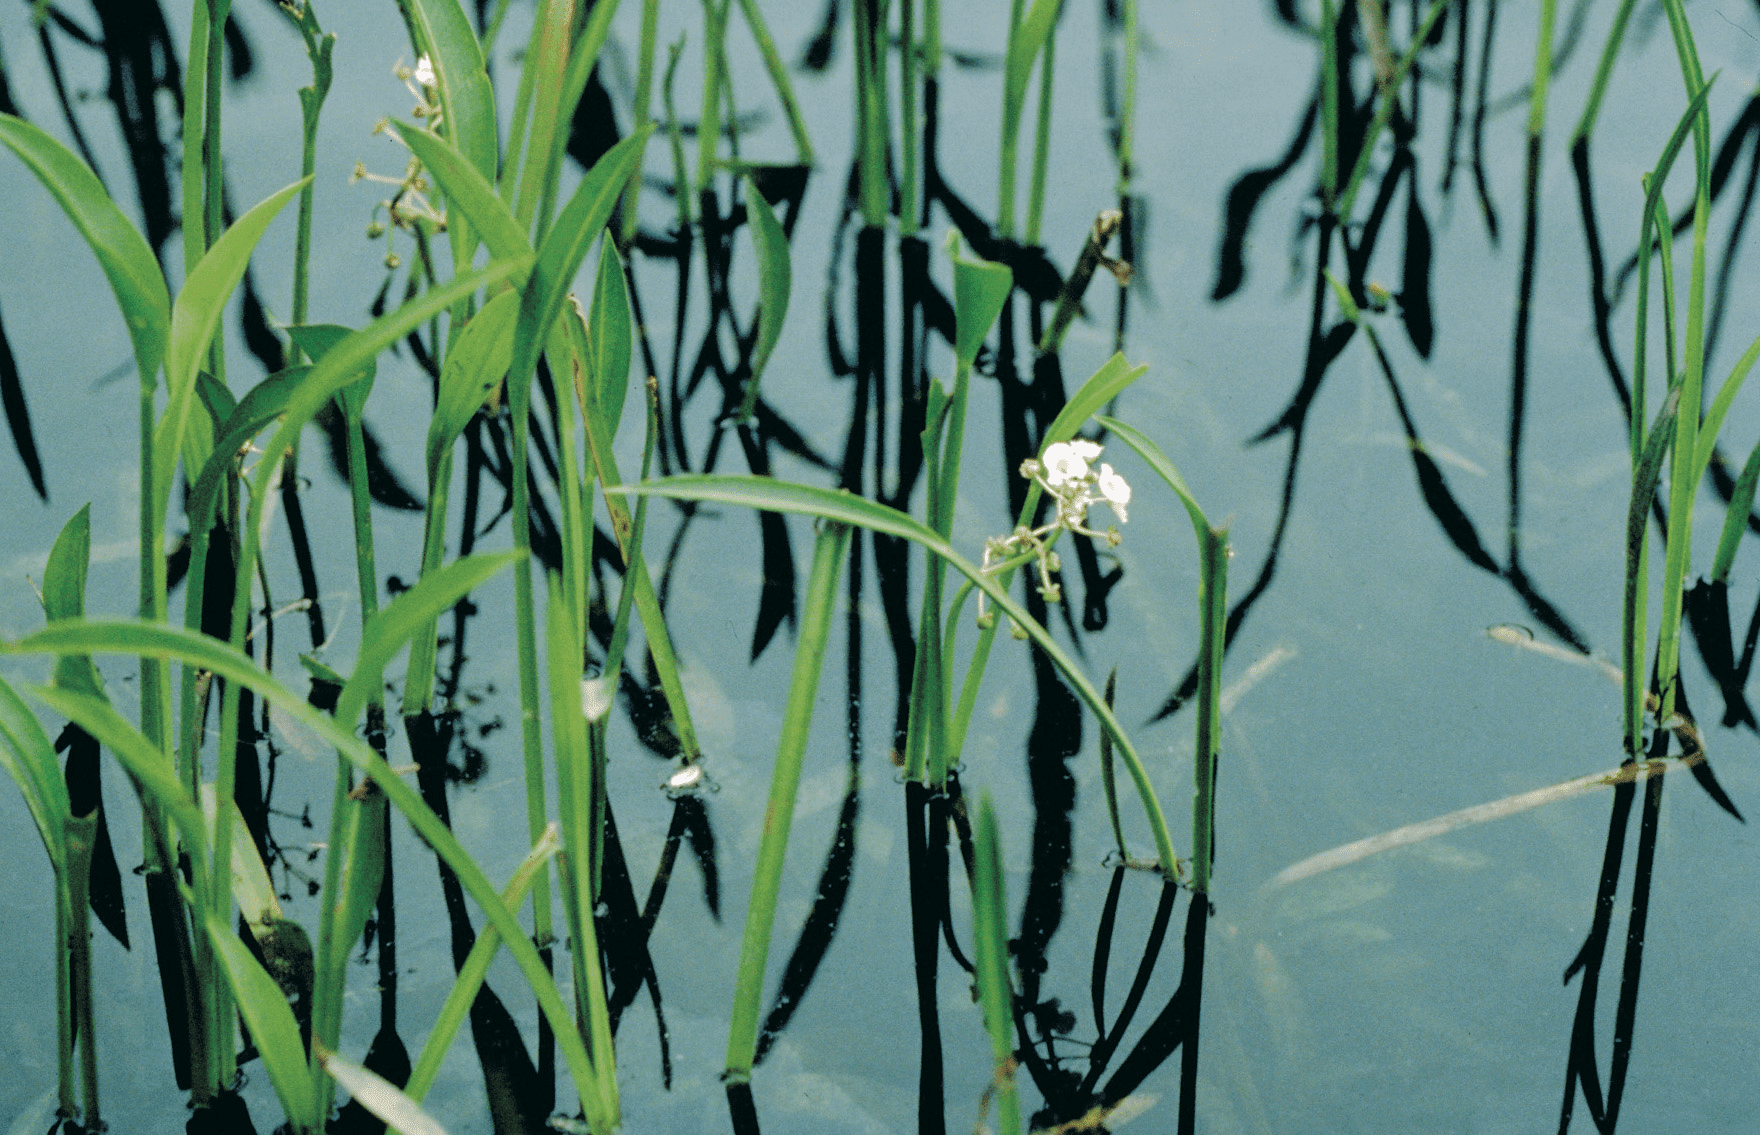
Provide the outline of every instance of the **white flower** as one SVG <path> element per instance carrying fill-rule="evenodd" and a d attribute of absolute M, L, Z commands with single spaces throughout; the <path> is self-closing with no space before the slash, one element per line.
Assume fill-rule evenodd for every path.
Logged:
<path fill-rule="evenodd" d="M 1076 437 L 1066 444 L 1086 462 L 1091 462 L 1102 453 L 1103 445 L 1084 438 Z"/>
<path fill-rule="evenodd" d="M 1098 482 L 1098 487 L 1103 498 L 1122 524 L 1128 520 L 1126 509 L 1132 495 L 1132 489 L 1122 476 L 1118 475 L 1109 464 L 1101 464 Z"/>
<path fill-rule="evenodd" d="M 582 712 L 589 722 L 596 722 L 608 715 L 612 707 L 614 688 L 612 681 L 606 678 L 590 678 L 582 677 L 581 682 L 581 696 Z"/>
<path fill-rule="evenodd" d="M 1047 485 L 1055 491 L 1070 483 L 1083 481 L 1089 475 L 1088 458 L 1098 454 L 1100 448 L 1094 445 L 1091 455 L 1084 450 L 1093 444 L 1078 441 L 1070 443 L 1057 443 L 1047 447 L 1043 459 Z"/>
<path fill-rule="evenodd" d="M 424 54 L 419 58 L 413 71 L 412 76 L 418 84 L 424 87 L 434 87 L 437 83 L 435 72 L 430 57 Z"/>

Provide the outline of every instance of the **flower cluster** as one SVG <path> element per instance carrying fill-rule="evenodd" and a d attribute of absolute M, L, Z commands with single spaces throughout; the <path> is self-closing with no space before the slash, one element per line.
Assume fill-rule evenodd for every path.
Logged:
<path fill-rule="evenodd" d="M 1109 547 L 1116 547 L 1121 538 L 1116 525 L 1100 532 L 1088 526 L 1087 513 L 1091 504 L 1106 503 L 1121 524 L 1128 521 L 1127 509 L 1132 493 L 1129 483 L 1108 464 L 1094 465 L 1104 447 L 1081 437 L 1047 446 L 1042 459 L 1027 459 L 1020 467 L 1021 475 L 1036 482 L 1055 501 L 1055 513 L 1051 522 L 1036 528 L 1019 527 L 1008 536 L 990 538 L 985 545 L 981 570 L 991 574 L 1032 558 L 1037 564 L 1040 581 L 1039 592 L 1049 602 L 1061 601 L 1061 589 L 1051 578 L 1060 570 L 1060 560 L 1051 547 L 1064 530 L 1104 540 Z M 991 618 L 985 610 L 984 597 L 980 594 L 977 611 L 980 625 L 988 626 Z"/>
<path fill-rule="evenodd" d="M 369 172 L 365 164 L 357 160 L 350 182 L 367 181 L 396 187 L 393 196 L 375 205 L 367 231 L 368 239 L 375 240 L 399 229 L 414 233 L 420 226 L 432 231 L 445 231 L 446 217 L 427 199 L 429 185 L 419 161 L 411 155 L 401 178 Z M 426 121 L 431 131 L 440 121 L 437 79 L 430 57 L 422 55 L 413 69 L 399 62 L 392 71 L 418 101 L 412 115 L 419 121 Z M 388 238 L 385 267 L 393 271 L 401 266 L 401 259 Z M 374 127 L 374 133 L 397 137 L 389 119 L 381 119 Z M 382 212 L 389 221 L 379 219 Z"/>

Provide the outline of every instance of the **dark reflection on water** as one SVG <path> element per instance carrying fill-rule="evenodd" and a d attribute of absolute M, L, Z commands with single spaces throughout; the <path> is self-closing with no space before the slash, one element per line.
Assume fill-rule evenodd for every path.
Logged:
<path fill-rule="evenodd" d="M 1427 440 L 1405 346 L 1422 362 L 1462 335 L 1436 297 L 1447 271 L 1432 222 L 1469 180 L 1478 222 L 1494 247 L 1506 230 L 1488 178 L 1487 123 L 1526 92 L 1496 93 L 1499 4 L 1456 0 L 1434 32 L 1364 187 L 1360 216 L 1343 225 L 1315 187 L 1301 189 L 1295 219 L 1269 215 L 1319 148 L 1321 79 L 1293 101 L 1289 127 L 1223 193 L 1208 297 L 1218 305 L 1243 300 L 1267 224 L 1287 224 L 1307 304 L 1294 392 L 1248 445 L 1288 440 L 1267 537 L 1227 612 L 1230 644 L 1271 591 L 1296 516 L 1298 479 L 1318 396 L 1345 354 L 1371 357 L 1429 519 L 1465 566 L 1498 581 L 1551 637 L 1588 656 L 1595 624 L 1523 554 L 1531 476 L 1530 364 L 1543 206 L 1541 136 L 1525 156 L 1508 378 L 1505 510 L 1489 517 L 1448 476 Z M 824 378 L 805 395 L 772 379 L 750 422 L 731 422 L 750 376 L 757 322 L 736 297 L 745 203 L 709 190 L 696 199 L 696 225 L 639 232 L 627 268 L 645 368 L 660 379 L 657 466 L 666 473 L 730 470 L 803 474 L 908 510 L 923 477 L 922 431 L 930 370 L 953 335 L 952 305 L 934 281 L 928 242 L 859 223 L 852 167 L 831 232 L 797 236 L 796 313 L 808 311 L 802 253 L 822 239 Z M 1015 1058 L 1038 1096 L 1035 1129 L 1119 1113 L 1180 1054 L 1173 1114 L 1182 1133 L 1196 1128 L 1206 945 L 1232 898 L 1186 894 L 1178 982 L 1165 994 L 1180 887 L 1116 866 L 1110 873 L 1091 948 L 1078 928 L 1084 967 L 1059 966 L 1093 886 L 1076 872 L 1081 706 L 1047 661 L 1035 654 L 1024 764 L 1032 817 L 1019 817 L 1029 861 L 1010 949 L 1018 985 Z M 872 718 L 885 716 L 894 755 L 903 748 L 915 654 L 911 553 L 903 540 L 858 532 L 848 562 L 842 789 L 830 837 L 761 1030 L 756 1058 L 764 1063 L 823 986 L 856 895 L 866 791 L 886 790 L 880 757 L 862 745 Z M 1597 1131 L 1613 1132 L 1631 1081 L 1646 927 L 1669 896 L 1656 877 L 1663 777 L 1647 778 L 1633 836 L 1634 782 L 1615 786 L 1587 933 L 1562 975 L 1576 985 L 1558 1130 L 1569 1130 L 1579 1099 Z M 931 77 L 924 92 L 922 221 L 952 224 L 978 254 L 1011 264 L 1018 287 L 979 366 L 999 405 L 987 453 L 1007 490 L 994 505 L 1018 513 L 1026 487 L 1014 470 L 1038 449 L 1073 380 L 1058 352 L 1031 353 L 1065 278 L 1047 250 L 1002 238 L 943 171 L 941 82 Z M 948 992 L 969 985 L 971 947 L 959 911 L 973 865 L 965 796 L 957 775 L 944 793 L 903 785 L 905 856 L 911 962 L 915 1003 L 918 1130 L 940 1134 L 961 1100 L 942 1012 Z M 161 255 L 176 228 L 166 107 L 180 105 L 182 74 L 160 5 L 93 2 L 91 26 L 56 8 L 37 39 L 67 136 L 94 167 L 89 125 L 63 79 L 62 52 L 104 50 L 111 99 L 149 242 Z M 616 1028 L 644 995 L 654 1014 L 659 1084 L 672 1090 L 677 1056 L 655 936 L 682 849 L 701 875 L 703 910 L 719 923 L 723 872 L 740 879 L 706 794 L 675 797 L 651 878 L 607 809 L 604 906 L 596 914 Z M 467 720 L 468 633 L 478 610 L 466 600 L 454 612 L 438 713 L 405 718 L 402 731 L 424 800 L 441 817 L 508 752 L 496 723 Z M 541 1020 L 530 1045 L 514 1010 L 485 984 L 469 1014 L 495 1131 L 541 1131 L 557 1106 L 553 1041 Z M 1760 96 L 1725 126 L 1713 160 L 1711 197 L 1727 223 L 1710 294 L 1709 345 L 1740 306 L 1736 269 L 1760 177 Z M 1615 315 L 1637 259 L 1610 272 L 1606 234 L 1627 227 L 1600 221 L 1588 135 L 1570 143 L 1594 345 L 1623 418 L 1633 414 Z M 1745 622 L 1731 609 L 1727 580 L 1696 582 L 1686 608 L 1701 662 L 1723 698 L 1722 725 L 1760 733 L 1745 691 L 1760 637 L 1760 598 Z M 461 555 L 496 533 L 512 505 L 510 424 L 504 413 L 474 420 L 464 434 Z M 1057 610 L 1029 587 L 1024 602 L 1080 655 L 1108 627 L 1125 564 L 1078 540 Z M 749 619 L 749 661 L 756 663 L 796 626 L 798 578 L 787 520 L 761 514 L 755 553 L 763 575 Z M 245 700 L 243 718 L 259 724 L 240 749 L 238 802 L 253 837 L 290 892 L 302 869 L 276 841 L 277 752 L 267 716 Z M 398 1020 L 397 897 L 387 840 L 383 888 L 368 937 L 375 954 L 379 1021 L 365 1063 L 397 1083 L 408 1080 L 409 1059 Z M 1380 98 L 1359 5 L 1343 5 L 1337 27 L 1338 168 L 1354 166 Z M 188 1053 L 180 1050 L 189 962 L 168 945 L 179 902 L 174 879 L 151 873 L 144 880 L 178 1085 L 188 1087 Z M 533 413 L 532 545 L 539 559 L 558 561 L 556 387 L 544 371 Z M 291 475 L 282 496 L 310 646 L 329 640 L 314 544 L 323 542 Z M 619 674 L 622 714 L 653 757 L 676 757 L 680 746 L 650 659 Z M 836 193 L 835 174 L 788 166 L 759 168 L 757 182 L 794 236 L 809 192 Z M 576 116 L 568 152 L 585 165 L 617 140 L 616 98 L 596 77 Z M 91 902 L 102 924 L 127 948 L 124 881 L 101 814 Z M 72 728 L 61 737 L 76 812 L 99 807 L 97 745 Z M 688 537 L 725 520 L 686 505 L 658 563 L 662 599 L 693 562 Z M 828 400 L 848 384 L 841 453 L 822 452 L 790 400 Z M 1146 240 L 1147 205 L 1122 171 L 1120 259 L 1148 267 L 1159 251 Z M 461 966 L 477 935 L 456 877 L 436 859 L 453 967 Z M 239 332 L 268 372 L 280 366 L 280 341 L 248 276 Z M 1107 121 L 1117 120 L 1121 7 L 1105 0 L 1099 100 Z M 368 437 L 369 485 L 384 508 L 418 509 L 386 446 Z M 33 377 L 6 372 L 0 384 L 17 451 L 44 492 L 22 393 Z M 804 69 L 823 72 L 836 58 L 844 6 L 833 0 L 800 52 Z M 759 1131 L 766 1079 L 725 1086 L 733 1130 Z M 223 626 L 232 576 L 225 540 L 200 570 L 216 628 Z M 1404 336 L 1390 348 L 1338 314 L 1326 273 L 1333 271 L 1374 323 Z M 243 1099 L 230 1092 L 190 1121 L 190 1131 L 250 1129 Z M 623 568 L 615 540 L 595 530 L 592 568 L 603 589 Z M 1720 809 L 1741 816 L 1707 760 L 1689 764 L 1698 786 Z M 1174 715 L 1197 691 L 1195 662 L 1165 693 L 1154 721 Z M 246 27 L 227 24 L 235 84 L 255 67 Z M 336 472 L 348 474 L 340 416 L 320 419 Z M 1554 64 L 1562 72 L 1582 29 L 1586 4 L 1573 6 Z M 613 619 L 594 609 L 588 667 L 601 666 Z M 1729 503 L 1737 474 L 1721 452 L 1711 464 L 1713 490 Z M 352 1102 L 333 1125 L 352 1135 L 381 1127 Z M 1129 351 L 1128 291 L 1113 298 L 1113 340 Z M 873 656 L 884 651 L 894 697 L 875 698 Z M 435 380 L 428 344 L 414 334 L 402 349 Z M 1608 1042 L 1601 981 L 1619 967 Z M 306 786 L 282 786 L 281 808 L 304 813 Z M 1302 5 L 1279 0 L 1274 11 L 1291 28 L 1304 27 Z M 1439 179 L 1421 139 L 1447 134 Z M 1108 1014 L 1113 969 L 1132 974 L 1127 992 Z M 375 309 L 394 303 L 401 284 L 388 274 Z M 1671 730 L 1656 729 L 1651 757 L 1668 755 Z M 0 70 L 0 109 L 14 110 L 15 92 Z M 335 689 L 317 682 L 313 704 L 334 703 Z M 648 326 L 643 301 L 674 318 Z M 1397 283 L 1382 286 L 1373 270 L 1393 265 Z M 877 598 L 882 643 L 865 613 Z M 1623 885 L 1625 942 L 1615 941 Z"/>

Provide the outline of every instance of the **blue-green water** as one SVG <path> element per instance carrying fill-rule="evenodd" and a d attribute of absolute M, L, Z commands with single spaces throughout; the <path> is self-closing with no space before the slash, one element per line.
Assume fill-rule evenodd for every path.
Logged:
<path fill-rule="evenodd" d="M 1400 419 L 1361 335 L 1328 372 L 1308 417 L 1276 574 L 1230 646 L 1197 1108 L 1202 1131 L 1523 1131 L 1556 1128 L 1578 988 L 1559 981 L 1589 928 L 1612 794 L 1604 791 L 1450 834 L 1282 888 L 1269 885 L 1283 867 L 1337 844 L 1618 764 L 1618 692 L 1598 671 L 1489 640 L 1488 626 L 1540 623 L 1507 582 L 1467 563 L 1423 504 Z M 1210 300 L 1224 194 L 1243 170 L 1272 163 L 1287 145 L 1314 84 L 1316 47 L 1261 6 L 1146 5 L 1137 177 L 1149 220 L 1125 353 L 1151 369 L 1117 409 L 1170 453 L 1211 516 L 1232 519 L 1234 594 L 1252 585 L 1272 544 L 1291 441 L 1243 444 L 1279 413 L 1299 383 L 1307 333 L 1317 142 L 1260 204 L 1246 249 L 1246 286 L 1223 303 Z M 695 525 L 668 606 L 713 777 L 724 918 L 705 916 L 695 867 L 682 865 L 652 941 L 671 1034 L 674 1087 L 661 1091 L 652 1014 L 639 998 L 619 1032 L 626 1131 L 726 1130 L 721 1083 L 727 1003 L 789 660 L 785 642 L 746 665 L 761 576 L 755 520 L 732 511 Z M 0 556 L 0 631 L 16 636 L 41 618 L 29 585 L 67 514 L 93 501 L 92 608 L 123 613 L 133 597 L 134 397 L 109 376 L 128 348 L 97 268 L 30 176 L 0 162 L 1 232 L 13 265 L 0 299 L 44 450 L 51 504 L 36 502 L 16 461 L 0 460 L 11 498 Z M 1611 14 L 1597 5 L 1555 81 L 1547 127 L 1522 472 L 1522 568 L 1601 657 L 1616 653 L 1629 470 L 1624 423 L 1595 350 L 1581 229 L 1566 146 Z M 1754 838 L 1683 775 L 1669 775 L 1662 811 L 1623 1129 L 1636 1132 L 1744 1132 L 1757 1110 Z M 870 579 L 865 625 L 865 743 L 850 904 L 819 976 L 753 1087 L 767 1131 L 900 1131 L 915 1126 L 917 1046 L 901 789 L 888 762 L 893 663 Z M 1524 100 L 1486 121 L 1487 181 L 1502 227 L 1491 243 L 1463 167 L 1443 200 L 1449 52 L 1436 53 L 1415 153 L 1434 247 L 1435 351 L 1422 361 L 1391 316 L 1377 322 L 1424 443 L 1492 556 L 1504 563 L 1512 331 L 1520 250 Z M 1118 463 L 1137 484 L 1107 631 L 1084 639 L 1090 674 L 1120 665 L 1119 701 L 1171 816 L 1184 817 L 1191 772 L 1190 712 L 1143 726 L 1185 672 L 1196 640 L 1195 559 L 1183 511 L 1128 457 Z M 346 183 L 354 161 L 394 174 L 402 159 L 370 126 L 409 107 L 390 67 L 409 52 L 392 8 L 324 12 L 339 37 L 339 77 L 321 137 L 315 316 L 358 324 L 380 278 L 362 231 L 381 188 Z M 797 78 L 821 159 L 797 232 L 796 301 L 765 385 L 815 447 L 835 455 L 847 430 L 847 388 L 828 376 L 822 323 L 824 246 L 837 216 L 850 120 L 848 50 L 825 76 Z M 0 793 L 0 915 L 9 931 L 1 1116 L 45 1129 L 54 1086 L 50 885 L 21 804 Z M 97 938 L 102 1090 L 113 1131 L 173 1131 L 186 1117 L 170 1080 L 143 903 L 130 891 L 133 953 Z M 1643 13 L 1609 91 L 1593 155 L 1603 240 L 1616 266 L 1636 241 L 1640 182 L 1685 104 L 1666 25 Z M 1066 13 L 1045 232 L 1053 261 L 1068 264 L 1095 212 L 1114 203 L 1114 167 L 1096 124 L 1095 15 L 1085 7 Z M 1023 895 L 1035 833 L 1023 748 L 1035 701 L 1025 647 L 999 643 L 964 759 L 966 783 L 998 797 L 1011 896 Z M 298 42 L 264 7 L 241 10 L 264 69 L 227 107 L 233 201 L 252 202 L 296 177 Z M 1090 1032 L 1087 987 L 1109 849 L 1092 728 L 1070 768 L 1079 793 L 1066 905 L 1044 981 Z M 839 665 L 824 686 L 780 911 L 779 943 L 804 919 L 848 782 Z M 414 1048 L 451 983 L 444 916 L 420 845 L 399 825 L 402 1031 Z M 519 859 L 521 782 L 511 728 L 485 738 L 488 773 L 453 796 L 454 828 L 495 879 Z M 985 213 L 992 208 L 998 73 L 950 70 L 943 91 L 943 173 Z M 977 384 L 957 540 L 971 552 L 1008 525 L 995 384 Z M 987 1047 L 964 978 L 944 963 L 940 986 L 949 1129 L 968 1130 L 989 1075 Z M 1707 72 L 1724 71 L 1710 101 L 1715 140 L 1738 116 L 1760 55 L 1753 12 L 1690 7 Z M 620 726 L 613 797 L 639 890 L 658 855 L 670 808 L 656 786 L 665 774 Z M 426 382 L 408 361 L 383 360 L 368 420 L 407 479 L 420 471 Z M 1758 798 L 1754 731 L 1721 729 L 1717 690 L 1689 648 L 1686 675 L 1719 779 L 1744 811 Z M 53 129 L 54 109 L 22 6 L 0 13 L 10 84 L 25 113 Z M 513 719 L 510 638 L 494 618 L 474 627 L 468 685 L 489 695 L 479 720 Z M 451 1132 L 490 1130 L 477 1070 L 462 1038 L 430 1102 Z M 1500 7 L 1492 92 L 1515 95 L 1532 72 L 1535 6 Z M 1756 271 L 1748 236 L 1708 375 L 1719 382 L 1754 333 Z M 338 660 L 352 658 L 350 550 L 338 531 L 316 543 Z M 1062 355 L 1065 375 L 1079 382 L 1111 353 L 1111 285 L 1102 279 Z M 1156 899 L 1147 876 L 1126 881 L 1109 997 L 1122 998 Z M 1604 1080 L 1634 851 L 1628 844 L 1596 1032 Z M 949 47 L 999 51 L 1001 6 L 966 3 L 947 10 Z M 381 572 L 415 574 L 420 521 L 380 510 Z M 329 776 L 325 754 L 283 738 L 281 807 Z M 111 186 L 127 195 L 126 158 L 96 101 L 82 111 Z M 344 1048 L 364 1049 L 378 1022 L 365 964 L 347 1006 Z M 347 498 L 310 441 L 308 515 L 341 516 Z M 1140 1089 L 1157 1100 L 1135 1129 L 1172 1129 L 1177 1059 Z M 668 326 L 670 277 L 637 262 L 650 326 Z M 118 776 L 107 783 L 125 875 L 139 841 Z M 1392 219 L 1366 275 L 1398 290 L 1402 241 Z M 1760 427 L 1752 396 L 1730 415 L 1727 449 L 1739 463 Z M 530 1039 L 535 1017 L 511 967 L 490 977 Z M 1740 635 L 1760 571 L 1746 549 L 1731 582 Z M 787 131 L 774 113 L 742 152 L 785 160 Z M 807 38 L 816 11 L 770 13 L 785 53 Z M 1178 983 L 1177 929 L 1150 989 L 1145 1018 Z M 254 1065 L 246 1095 L 261 1130 L 280 1114 Z M 1704 493 L 1697 555 L 1708 560 L 1723 507 Z M 1711 225 L 1715 272 L 1736 211 L 1726 194 Z M 101 86 L 98 57 L 68 54 L 71 85 Z M 292 227 L 265 240 L 259 265 L 287 263 Z M 298 861 L 313 832 L 281 820 L 276 832 Z M 286 547 L 271 555 L 271 579 L 297 594 Z M 1630 298 L 1615 311 L 1614 342 L 1629 361 Z M 287 281 L 269 266 L 258 281 L 279 313 Z M 112 697 L 131 708 L 132 680 L 110 665 Z M 505 580 L 477 597 L 484 610 L 508 610 Z M 747 40 L 734 36 L 735 67 L 757 76 Z M 850 335 L 848 265 L 834 301 Z M 804 464 L 778 463 L 780 475 L 830 483 Z M 699 448 L 713 414 L 705 403 L 690 421 Z M 651 194 L 643 219 L 664 225 L 667 202 Z M 277 623 L 284 648 L 303 632 L 290 616 Z M 699 102 L 681 73 L 680 107 Z"/>

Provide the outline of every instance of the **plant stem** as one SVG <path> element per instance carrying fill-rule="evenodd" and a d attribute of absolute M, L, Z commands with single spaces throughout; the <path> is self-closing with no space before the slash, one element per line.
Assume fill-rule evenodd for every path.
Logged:
<path fill-rule="evenodd" d="M 754 1060 L 761 999 L 789 835 L 823 661 L 837 597 L 837 585 L 851 529 L 839 523 L 823 522 L 819 527 L 789 693 L 783 721 L 746 920 L 730 1022 L 725 1081 L 730 1084 L 749 1083 Z"/>

